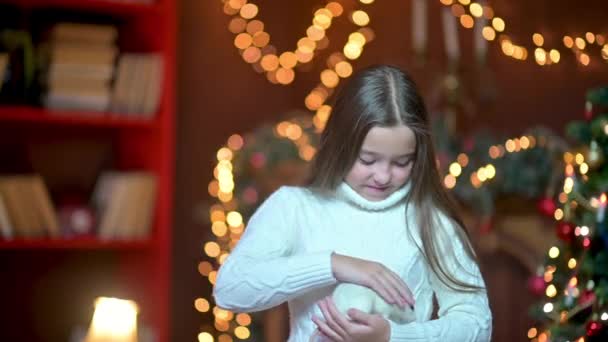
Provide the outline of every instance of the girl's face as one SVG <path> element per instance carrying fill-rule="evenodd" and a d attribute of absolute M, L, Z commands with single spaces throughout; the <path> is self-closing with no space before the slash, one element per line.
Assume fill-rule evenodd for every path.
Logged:
<path fill-rule="evenodd" d="M 416 142 L 414 133 L 409 127 L 402 125 L 391 127 L 372 127 L 362 143 L 358 158 L 345 178 L 345 182 L 359 194 L 370 201 L 378 201 L 386 198 L 395 191 L 402 187 L 409 179 L 414 161 L 416 149 Z"/>

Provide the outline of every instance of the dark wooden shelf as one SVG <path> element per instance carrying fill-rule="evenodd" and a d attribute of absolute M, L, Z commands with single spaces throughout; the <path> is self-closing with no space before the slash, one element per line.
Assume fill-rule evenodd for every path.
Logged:
<path fill-rule="evenodd" d="M 0 250 L 27 250 L 31 249 L 38 250 L 122 250 L 143 250 L 152 248 L 156 245 L 156 241 L 151 239 L 141 240 L 126 240 L 122 241 L 112 240 L 101 240 L 94 238 L 55 239 L 45 238 L 47 239 L 26 239 L 4 240 L 0 240 Z"/>
<path fill-rule="evenodd" d="M 155 125 L 157 121 L 149 119 L 127 118 L 123 115 L 111 113 L 83 112 L 79 111 L 52 111 L 44 108 L 25 106 L 0 106 L 0 122 L 24 122 L 44 124 L 63 125 L 87 126 L 127 128 L 131 127 L 136 128 L 149 128 Z"/>
<path fill-rule="evenodd" d="M 132 15 L 158 13 L 162 13 L 162 5 L 159 1 L 148 3 L 124 0 L 0 0 L 0 5 L 2 3 L 15 5 L 21 8 L 37 9 L 42 8 L 49 8 L 75 10 L 84 10 L 98 13 L 119 14 L 128 14 Z"/>

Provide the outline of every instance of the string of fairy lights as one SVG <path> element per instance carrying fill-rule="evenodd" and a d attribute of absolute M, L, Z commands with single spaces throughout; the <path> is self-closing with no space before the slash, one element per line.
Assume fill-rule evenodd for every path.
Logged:
<path fill-rule="evenodd" d="M 225 14 L 234 17 L 229 21 L 228 29 L 235 34 L 234 44 L 245 62 L 249 63 L 256 72 L 265 73 L 267 80 L 274 84 L 289 85 L 295 80 L 295 68 L 302 64 L 313 62 L 316 52 L 328 48 L 329 42 L 326 33 L 330 28 L 333 20 L 343 15 L 344 9 L 338 1 L 328 1 L 325 6 L 315 11 L 311 24 L 306 30 L 306 34 L 297 41 L 295 50 L 278 53 L 276 47 L 272 45 L 270 34 L 264 30 L 265 24 L 258 16 L 260 8 L 252 2 L 247 0 L 222 0 Z M 239 240 L 245 229 L 244 219 L 239 210 L 239 201 L 255 204 L 260 200 L 255 188 L 246 189 L 239 200 L 234 197 L 235 188 L 233 159 L 246 143 L 241 135 L 235 134 L 228 138 L 226 144 L 217 151 L 217 163 L 213 172 L 214 178 L 208 185 L 208 193 L 219 201 L 209 208 L 211 227 L 215 240 L 206 242 L 203 247 L 204 253 L 217 262 L 217 267 L 208 261 L 201 261 L 198 265 L 198 272 L 214 286 L 219 267 L 226 259 Z M 333 109 L 325 103 L 342 80 L 352 75 L 353 67 L 351 63 L 360 57 L 366 44 L 374 40 L 374 31 L 369 27 L 370 17 L 364 9 L 357 9 L 348 13 L 348 19 L 358 27 L 349 36 L 341 50 L 330 54 L 326 61 L 327 68 L 320 72 L 319 82 L 304 99 L 305 108 L 315 112 L 312 120 L 316 133 L 321 133 Z M 483 38 L 489 41 L 498 41 L 504 55 L 520 60 L 526 60 L 529 54 L 526 46 L 514 44 L 507 32 L 505 20 L 496 16 L 491 6 L 468 0 L 440 0 L 443 5 L 451 7 L 452 14 L 458 18 L 462 26 L 470 30 L 475 24 L 475 18 L 485 18 L 489 24 L 482 29 Z M 198 335 L 199 342 L 232 342 L 234 338 L 244 340 L 250 337 L 252 317 L 245 313 L 236 314 L 212 305 L 207 298 L 197 298 L 194 302 L 195 309 L 202 313 L 213 312 L 214 326 L 219 333 L 219 337 L 205 330 Z M 289 140 L 295 144 L 303 161 L 311 161 L 317 151 L 311 143 L 314 140 L 298 122 L 282 121 L 274 127 L 275 136 Z M 563 45 L 572 51 L 581 65 L 588 66 L 591 60 L 589 51 L 594 43 L 601 48 L 601 57 L 608 61 L 608 48 L 605 35 L 588 32 L 583 37 L 563 36 Z M 495 160 L 503 157 L 508 153 L 517 153 L 537 146 L 544 147 L 547 138 L 528 135 L 510 139 L 489 148 L 488 155 Z M 560 62 L 561 53 L 558 48 L 549 49 L 544 47 L 544 37 L 538 32 L 530 35 L 535 46 L 534 57 L 538 65 L 549 65 Z M 449 167 L 443 181 L 446 188 L 453 189 L 464 169 L 471 166 L 467 153 L 461 153 Z M 476 189 L 494 179 L 497 171 L 491 162 L 471 173 L 469 180 Z M 579 155 L 568 154 L 564 157 L 575 162 L 584 176 L 586 165 Z M 528 333 L 529 338 L 544 342 L 541 335 L 533 327 Z M 263 164 L 265 156 L 260 154 L 252 157 L 251 164 Z M 577 227 L 577 236 L 587 236 L 588 227 Z M 562 219 L 564 212 L 557 208 L 554 215 L 556 220 Z M 565 190 L 559 197 L 560 202 L 565 203 L 567 196 Z M 359 0 L 362 5 L 372 4 L 375 0 Z M 549 282 L 551 271 L 548 267 L 545 279 Z M 553 294 L 554 287 L 548 286 L 547 295 Z M 592 205 L 600 205 L 598 199 L 591 199 Z M 568 266 L 576 267 L 576 260 Z M 604 313 L 602 319 L 608 319 L 608 314 Z M 549 253 L 555 253 L 556 246 Z"/>
<path fill-rule="evenodd" d="M 312 62 L 316 56 L 315 52 L 327 48 L 330 42 L 325 32 L 330 29 L 333 19 L 342 16 L 344 9 L 340 3 L 335 1 L 328 1 L 325 7 L 315 10 L 311 25 L 306 29 L 306 36 L 301 37 L 297 42 L 297 48 L 293 51 L 286 51 L 278 53 L 276 47 L 271 44 L 270 34 L 264 30 L 265 26 L 263 21 L 257 18 L 259 11 L 259 7 L 248 0 L 222 0 L 224 4 L 224 12 L 228 15 L 233 16 L 228 26 L 229 30 L 235 34 L 234 45 L 239 51 L 244 61 L 250 64 L 256 72 L 265 73 L 267 80 L 274 84 L 289 85 L 295 80 L 295 68 L 299 65 Z M 358 59 L 363 52 L 364 46 L 374 39 L 374 31 L 367 25 L 371 22 L 369 14 L 364 9 L 357 9 L 350 12 L 348 17 L 351 22 L 356 25 L 357 29 L 349 34 L 348 38 L 341 51 L 333 52 L 327 57 L 325 69 L 320 72 L 320 81 L 307 95 L 304 100 L 305 107 L 312 111 L 316 111 L 314 122 L 316 127 L 321 131 L 329 115 L 329 108 L 324 104 L 339 84 L 341 79 L 347 78 L 353 73 L 353 67 L 350 61 Z M 372 4 L 375 0 L 360 0 L 360 4 L 367 5 Z"/>
<path fill-rule="evenodd" d="M 459 18 L 460 24 L 465 28 L 470 29 L 474 27 L 476 19 L 484 18 L 488 23 L 481 31 L 484 39 L 488 41 L 498 41 L 504 55 L 519 60 L 527 60 L 532 50 L 535 62 L 541 66 L 560 63 L 562 53 L 559 47 L 549 48 L 545 46 L 545 36 L 537 32 L 528 35 L 533 44 L 532 48 L 516 44 L 507 32 L 507 25 L 505 20 L 495 15 L 494 9 L 489 5 L 469 0 L 439 0 L 443 5 L 451 7 L 452 14 Z M 568 35 L 562 35 L 563 47 L 570 49 L 581 66 L 589 66 L 592 61 L 591 56 L 594 45 L 604 61 L 608 61 L 608 46 L 605 34 L 587 32 L 582 36 Z"/>

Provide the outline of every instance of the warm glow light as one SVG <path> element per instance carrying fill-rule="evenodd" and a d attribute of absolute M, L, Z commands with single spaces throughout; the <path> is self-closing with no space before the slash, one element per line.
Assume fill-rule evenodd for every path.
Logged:
<path fill-rule="evenodd" d="M 356 59 L 361 55 L 362 51 L 361 46 L 355 43 L 348 42 L 345 46 L 343 51 L 345 56 L 348 58 L 352 60 Z"/>
<path fill-rule="evenodd" d="M 240 327 L 235 328 L 234 333 L 237 338 L 242 339 L 246 339 L 250 337 L 250 333 L 249 329 L 243 326 L 238 326 Z"/>
<path fill-rule="evenodd" d="M 228 27 L 230 32 L 236 34 L 240 33 L 244 31 L 247 25 L 247 23 L 245 19 L 238 17 L 236 17 L 231 20 Z"/>
<path fill-rule="evenodd" d="M 210 304 L 209 303 L 206 299 L 202 298 L 197 298 L 195 301 L 195 307 L 197 311 L 202 312 L 208 312 L 210 308 Z"/>
<path fill-rule="evenodd" d="M 347 61 L 340 61 L 342 62 L 338 62 L 335 66 L 335 70 L 338 76 L 342 78 L 346 78 L 352 75 L 353 69 L 351 64 Z"/>
<path fill-rule="evenodd" d="M 492 20 L 492 25 L 496 31 L 500 32 L 504 31 L 505 27 L 505 23 L 504 20 L 498 17 L 494 17 Z"/>
<path fill-rule="evenodd" d="M 474 25 L 474 18 L 467 14 L 463 14 L 465 15 L 460 16 L 460 22 L 463 27 L 471 29 Z"/>
<path fill-rule="evenodd" d="M 546 313 L 548 313 L 552 311 L 553 311 L 553 304 L 551 303 L 546 303 L 543 307 L 543 311 Z"/>
<path fill-rule="evenodd" d="M 315 25 L 311 25 L 307 30 L 307 37 L 314 41 L 318 41 L 322 39 L 325 35 L 325 31 L 322 27 Z"/>
<path fill-rule="evenodd" d="M 559 221 L 560 220 L 563 218 L 563 210 L 560 208 L 559 208 L 555 210 L 554 214 L 554 218 Z"/>
<path fill-rule="evenodd" d="M 336 17 L 340 16 L 343 12 L 343 8 L 341 4 L 337 2 L 331 2 L 327 4 L 326 7 L 331 12 L 334 17 Z"/>
<path fill-rule="evenodd" d="M 546 295 L 551 298 L 556 296 L 557 295 L 557 291 L 556 287 L 552 284 L 546 288 Z"/>
<path fill-rule="evenodd" d="M 209 242 L 207 242 L 204 247 L 204 250 L 207 255 L 211 257 L 216 257 L 220 254 L 221 250 L 219 245 L 215 242 L 211 241 Z"/>
<path fill-rule="evenodd" d="M 278 68 L 276 72 L 276 78 L 278 82 L 284 85 L 290 84 L 294 80 L 295 76 L 295 72 L 291 69 L 285 68 Z"/>
<path fill-rule="evenodd" d="M 253 43 L 253 39 L 251 35 L 247 33 L 240 33 L 235 37 L 234 44 L 237 48 L 241 49 L 245 49 L 250 46 Z"/>
<path fill-rule="evenodd" d="M 258 13 L 258 8 L 255 4 L 249 3 L 240 8 L 240 16 L 246 19 L 251 19 L 255 17 Z"/>
<path fill-rule="evenodd" d="M 527 334 L 528 338 L 532 339 L 533 338 L 537 336 L 537 332 L 538 333 L 536 328 L 533 328 L 529 329 Z"/>
<path fill-rule="evenodd" d="M 198 336 L 198 342 L 213 342 L 214 340 L 214 336 L 207 332 L 200 332 Z"/>
<path fill-rule="evenodd" d="M 450 173 L 455 177 L 457 177 L 461 175 L 462 169 L 459 163 L 452 163 L 449 168 Z"/>
<path fill-rule="evenodd" d="M 95 302 L 95 309 L 90 327 L 85 340 L 88 342 L 105 342 L 109 341 L 118 342 L 137 342 L 137 318 L 138 308 L 135 302 L 128 300 L 106 297 L 100 297 Z"/>
<path fill-rule="evenodd" d="M 543 46 L 544 42 L 544 37 L 540 34 L 538 33 L 534 33 L 532 38 L 535 45 L 541 47 L 539 46 Z"/>
<path fill-rule="evenodd" d="M 338 85 L 339 81 L 339 77 L 337 73 L 331 69 L 327 69 L 322 71 L 320 76 L 322 84 L 329 88 L 334 88 Z"/>
<path fill-rule="evenodd" d="M 297 43 L 298 49 L 299 50 L 305 53 L 313 53 L 316 47 L 316 42 L 308 37 L 305 37 L 300 39 Z"/>
<path fill-rule="evenodd" d="M 482 35 L 485 39 L 489 41 L 493 41 L 496 37 L 496 32 L 493 28 L 489 26 L 485 26 L 482 30 Z"/>
<path fill-rule="evenodd" d="M 455 187 L 456 183 L 456 177 L 455 177 L 451 174 L 449 174 L 444 177 L 444 185 L 447 189 L 451 189 Z"/>
<path fill-rule="evenodd" d="M 552 247 L 551 247 L 548 253 L 551 258 L 557 258 L 559 256 L 560 252 L 558 248 L 554 246 Z"/>
<path fill-rule="evenodd" d="M 260 48 L 264 47 L 269 44 L 270 40 L 270 36 L 267 32 L 261 31 L 260 32 L 256 32 L 253 36 L 253 43 L 256 47 L 260 47 Z"/>
<path fill-rule="evenodd" d="M 549 54 L 550 58 L 553 63 L 558 63 L 560 59 L 560 54 L 558 50 L 552 49 Z"/>
<path fill-rule="evenodd" d="M 272 54 L 268 54 L 268 55 L 263 56 L 260 63 L 263 69 L 267 71 L 271 71 L 276 70 L 279 66 L 279 59 L 276 55 Z"/>
<path fill-rule="evenodd" d="M 369 16 L 366 12 L 361 10 L 357 10 L 352 13 L 352 19 L 355 24 L 361 26 L 365 26 L 369 24 L 370 20 Z"/>
<path fill-rule="evenodd" d="M 235 211 L 232 211 L 227 214 L 227 222 L 229 226 L 234 227 L 240 226 L 243 222 L 243 218 L 242 218 L 241 214 Z"/>
<path fill-rule="evenodd" d="M 295 67 L 297 63 L 297 57 L 294 52 L 287 51 L 287 52 L 282 53 L 279 58 L 279 62 L 282 67 L 287 69 L 291 69 Z"/>
<path fill-rule="evenodd" d="M 483 13 L 483 8 L 480 4 L 476 3 L 472 3 L 469 7 L 469 10 L 473 16 L 478 17 L 482 17 Z"/>

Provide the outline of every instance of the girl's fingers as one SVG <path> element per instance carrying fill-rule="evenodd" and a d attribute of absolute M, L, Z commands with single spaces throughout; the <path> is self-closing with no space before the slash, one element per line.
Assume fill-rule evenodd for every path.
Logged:
<path fill-rule="evenodd" d="M 343 339 L 327 325 L 328 324 L 316 316 L 314 314 L 312 317 L 313 322 L 317 325 L 318 329 L 321 333 L 334 341 L 339 342 L 343 342 Z"/>
<path fill-rule="evenodd" d="M 415 304 L 413 295 L 411 291 L 405 282 L 398 275 L 393 272 L 389 272 L 387 276 L 388 280 L 394 286 L 398 293 L 400 300 L 404 305 L 408 305 L 412 306 Z"/>
<path fill-rule="evenodd" d="M 401 297 L 398 292 L 395 288 L 391 283 L 391 281 L 388 276 L 383 276 L 375 279 L 371 288 L 376 291 L 387 303 L 402 306 L 401 301 L 402 303 Z"/>
<path fill-rule="evenodd" d="M 334 318 L 337 323 L 344 332 L 348 331 L 348 328 L 349 324 L 352 324 L 346 316 L 340 312 L 335 303 L 331 297 L 327 297 L 326 300 L 326 305 L 329 312 Z M 342 335 L 345 336 L 347 335 Z"/>
<path fill-rule="evenodd" d="M 322 312 L 325 319 L 326 324 L 335 332 L 342 337 L 346 336 L 345 332 L 341 325 L 337 322 L 338 318 L 336 318 L 329 308 L 329 305 L 326 297 L 320 301 L 318 306 Z"/>

